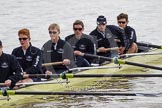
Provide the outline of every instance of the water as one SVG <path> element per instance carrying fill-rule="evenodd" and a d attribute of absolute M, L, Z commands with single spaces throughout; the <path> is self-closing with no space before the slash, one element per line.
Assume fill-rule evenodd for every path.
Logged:
<path fill-rule="evenodd" d="M 72 24 L 75 20 L 79 19 L 83 21 L 85 25 L 85 33 L 89 34 L 96 26 L 96 18 L 100 15 L 106 15 L 108 22 L 108 24 L 112 24 L 117 25 L 116 16 L 122 12 L 128 13 L 129 17 L 129 25 L 135 28 L 137 33 L 138 39 L 140 41 L 146 41 L 154 44 L 161 45 L 162 41 L 162 20 L 161 16 L 162 4 L 161 0 L 99 0 L 101 1 L 95 0 L 0 0 L 0 38 L 3 42 L 4 48 L 4 52 L 11 53 L 12 49 L 19 46 L 17 31 L 22 28 L 26 28 L 30 29 L 31 33 L 31 41 L 34 46 L 41 48 L 44 43 L 49 39 L 48 26 L 52 23 L 58 23 L 61 28 L 61 38 L 64 39 L 68 35 L 73 33 L 72 28 Z M 73 108 L 74 107 L 104 107 L 106 106 L 111 108 L 115 106 L 117 108 L 128 108 L 132 107 L 145 108 L 161 107 L 161 97 L 115 97 L 104 97 L 101 99 L 98 97 L 93 96 L 91 97 L 77 97 L 79 98 L 84 98 L 80 100 L 74 97 L 74 101 L 68 101 L 64 103 L 57 102 L 51 103 L 47 103 L 47 106 L 53 107 L 61 105 Z M 146 91 L 157 92 L 161 91 L 162 85 L 159 85 L 162 79 L 147 79 L 130 80 L 131 85 L 133 85 L 130 91 Z M 43 105 L 46 106 L 46 104 Z M 37 107 L 37 105 L 34 106 Z"/>
<path fill-rule="evenodd" d="M 68 0 L 67 1 L 61 0 L 56 1 L 50 0 L 11 0 L 1 0 L 0 3 L 1 4 L 0 11 L 0 38 L 4 44 L 4 51 L 10 53 L 11 53 L 12 49 L 18 46 L 19 44 L 17 35 L 17 31 L 22 28 L 26 28 L 30 29 L 31 33 L 31 39 L 32 44 L 40 48 L 42 47 L 42 44 L 46 42 L 49 38 L 48 30 L 48 26 L 52 23 L 58 23 L 61 27 L 61 39 L 70 34 L 73 33 L 72 28 L 72 23 L 77 19 L 82 20 L 85 24 L 85 33 L 88 33 L 93 30 L 96 26 L 96 18 L 101 14 L 106 16 L 109 24 L 117 24 L 116 20 L 116 16 L 122 12 L 125 12 L 129 14 L 129 25 L 135 28 L 137 32 L 139 42 L 140 41 L 148 41 L 157 44 L 161 44 L 162 40 L 162 32 L 161 28 L 162 24 L 161 14 L 162 2 L 159 0 L 139 0 L 141 1 L 133 0 L 105 0 L 107 1 L 102 0 L 98 1 L 98 0 Z"/>

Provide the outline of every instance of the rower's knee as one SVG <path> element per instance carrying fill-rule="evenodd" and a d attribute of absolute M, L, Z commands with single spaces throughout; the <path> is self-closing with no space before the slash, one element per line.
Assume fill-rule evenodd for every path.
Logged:
<path fill-rule="evenodd" d="M 138 47 L 136 43 L 132 43 L 132 44 L 127 53 L 137 53 L 138 51 Z"/>

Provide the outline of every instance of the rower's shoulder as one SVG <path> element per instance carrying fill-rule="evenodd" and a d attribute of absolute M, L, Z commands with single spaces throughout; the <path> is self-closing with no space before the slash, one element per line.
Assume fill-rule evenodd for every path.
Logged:
<path fill-rule="evenodd" d="M 65 41 L 67 41 L 73 37 L 74 37 L 74 34 L 70 34 L 72 35 L 69 35 L 65 37 Z"/>
<path fill-rule="evenodd" d="M 16 57 L 14 55 L 6 53 L 3 53 L 3 58 L 13 61 L 17 60 L 16 59 Z"/>
<path fill-rule="evenodd" d="M 20 52 L 18 51 L 22 50 L 21 46 L 19 47 L 17 47 L 12 50 L 12 54 L 16 52 Z"/>
<path fill-rule="evenodd" d="M 95 29 L 90 32 L 90 33 L 88 34 L 93 36 L 97 34 L 98 32 L 96 27 Z"/>
<path fill-rule="evenodd" d="M 106 28 L 111 29 L 121 29 L 121 28 L 115 25 L 107 25 Z"/>
<path fill-rule="evenodd" d="M 133 31 L 131 30 L 135 31 L 135 29 L 134 28 L 130 26 L 126 26 L 126 28 L 124 29 L 128 30 Z"/>

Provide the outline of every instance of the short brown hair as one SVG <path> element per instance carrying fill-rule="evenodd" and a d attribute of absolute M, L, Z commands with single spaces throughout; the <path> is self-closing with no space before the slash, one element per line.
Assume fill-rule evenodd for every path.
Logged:
<path fill-rule="evenodd" d="M 30 40 L 30 31 L 28 29 L 24 28 L 22 30 L 21 28 L 18 32 L 18 35 L 22 34 L 26 35 Z"/>
<path fill-rule="evenodd" d="M 58 24 L 54 23 L 50 25 L 48 29 L 48 30 L 53 29 L 57 29 L 60 34 L 60 26 Z"/>
<path fill-rule="evenodd" d="M 125 18 L 127 22 L 128 20 L 128 15 L 124 13 L 122 13 L 117 16 L 117 20 Z"/>
<path fill-rule="evenodd" d="M 80 20 L 76 20 L 73 24 L 73 28 L 74 26 L 75 25 L 81 25 L 84 29 L 84 23 Z"/>

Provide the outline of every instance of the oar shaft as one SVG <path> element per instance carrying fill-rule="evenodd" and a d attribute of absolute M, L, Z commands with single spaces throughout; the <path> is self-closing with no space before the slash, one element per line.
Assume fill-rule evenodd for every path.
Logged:
<path fill-rule="evenodd" d="M 52 92 L 38 91 L 40 92 L 34 91 L 15 91 L 9 90 L 5 92 L 8 94 L 6 95 L 100 95 L 115 96 L 158 96 L 162 94 L 160 93 L 139 93 L 123 92 Z M 0 91 L 0 94 L 3 95 L 2 91 Z"/>
<path fill-rule="evenodd" d="M 128 57 L 132 56 L 136 56 L 149 55 L 157 55 L 162 54 L 162 52 L 153 52 L 149 53 L 137 53 L 125 54 L 119 55 L 118 58 Z"/>
<path fill-rule="evenodd" d="M 69 78 L 87 78 L 102 77 L 162 77 L 162 74 L 75 74 L 64 73 L 60 74 L 55 74 L 49 75 L 48 74 L 49 79 L 51 77 L 55 77 L 64 79 Z M 44 74 L 30 74 L 29 77 L 43 77 L 48 76 Z"/>
<path fill-rule="evenodd" d="M 125 61 L 125 64 L 136 66 L 149 68 L 151 69 L 162 70 L 162 67 L 160 67 L 148 65 L 136 63 Z"/>
<path fill-rule="evenodd" d="M 134 93 L 123 93 L 121 92 L 122 93 L 118 92 L 119 93 L 114 92 L 110 93 L 106 92 L 25 92 L 21 91 L 23 92 L 19 91 L 21 92 L 17 91 L 14 93 L 17 95 L 105 95 L 116 96 L 114 95 L 123 96 L 135 96 L 138 94 Z"/>
<path fill-rule="evenodd" d="M 82 54 L 82 56 L 88 57 L 101 59 L 105 60 L 110 61 L 116 64 L 126 64 L 136 66 L 148 68 L 153 69 L 162 70 L 162 67 L 159 67 L 147 65 L 143 64 L 130 62 L 126 61 L 116 58 L 112 58 L 101 56 L 89 54 Z"/>
<path fill-rule="evenodd" d="M 141 43 L 137 42 L 137 45 L 149 47 L 158 48 L 158 49 L 162 49 L 162 46 L 149 44 L 148 42 L 148 44 L 144 43 Z"/>
<path fill-rule="evenodd" d="M 87 78 L 100 77 L 162 77 L 162 74 L 74 74 L 73 77 L 76 78 Z"/>
<path fill-rule="evenodd" d="M 75 71 L 86 70 L 89 69 L 87 70 L 94 69 L 103 69 L 116 68 L 121 68 L 123 66 L 98 66 L 96 67 L 81 67 L 69 69 L 68 71 Z"/>
<path fill-rule="evenodd" d="M 60 74 L 50 74 L 52 75 L 44 74 L 27 74 L 23 75 L 24 78 L 28 78 L 28 77 L 32 78 L 36 77 L 45 78 L 54 78 L 52 77 L 56 78 L 60 78 Z"/>

